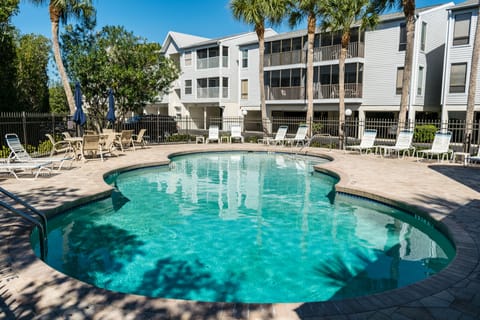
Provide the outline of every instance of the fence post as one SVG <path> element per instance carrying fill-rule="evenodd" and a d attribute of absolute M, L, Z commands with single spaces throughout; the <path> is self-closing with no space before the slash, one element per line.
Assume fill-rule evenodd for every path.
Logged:
<path fill-rule="evenodd" d="M 26 147 L 28 143 L 27 139 L 27 136 L 26 129 L 27 131 L 26 114 L 24 110 L 22 113 L 22 120 L 23 136 L 23 140 Z"/>

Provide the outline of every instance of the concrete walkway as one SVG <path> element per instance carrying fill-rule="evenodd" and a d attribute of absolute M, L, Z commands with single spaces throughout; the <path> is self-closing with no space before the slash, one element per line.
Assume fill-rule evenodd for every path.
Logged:
<path fill-rule="evenodd" d="M 68 277 L 50 268 L 34 256 L 29 243 L 30 226 L 0 209 L 0 319 L 7 319 L 480 319 L 480 167 L 464 167 L 459 164 L 418 163 L 413 159 L 382 158 L 370 155 L 346 154 L 340 151 L 308 147 L 300 152 L 328 157 L 334 160 L 322 165 L 317 169 L 337 174 L 341 179 L 335 188 L 339 191 L 370 197 L 431 217 L 440 223 L 440 228 L 451 237 L 457 249 L 457 256 L 446 269 L 428 279 L 406 287 L 368 296 L 336 301 L 309 303 L 261 304 L 207 303 L 167 299 L 155 299 L 106 291 Z M 294 148 L 268 147 L 253 144 L 217 145 L 185 145 L 154 146 L 100 162 L 75 163 L 71 169 L 32 181 L 18 181 L 11 177 L 0 176 L 1 186 L 25 199 L 38 209 L 53 214 L 109 194 L 111 188 L 102 181 L 104 174 L 123 168 L 134 168 L 138 166 L 167 163 L 169 154 L 210 150 L 299 151 Z"/>

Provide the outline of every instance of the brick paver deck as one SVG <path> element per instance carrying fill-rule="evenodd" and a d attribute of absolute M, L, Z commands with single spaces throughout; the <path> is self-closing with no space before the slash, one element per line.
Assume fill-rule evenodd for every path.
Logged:
<path fill-rule="evenodd" d="M 406 287 L 368 296 L 336 301 L 308 303 L 262 304 L 207 303 L 168 299 L 156 299 L 107 291 L 70 278 L 50 268 L 34 256 L 29 243 L 30 225 L 0 210 L 0 319 L 325 319 L 480 319 L 480 267 L 479 263 L 480 227 L 480 167 L 464 167 L 459 164 L 417 162 L 413 159 L 388 159 L 308 147 L 300 152 L 330 157 L 334 161 L 321 165 L 318 169 L 336 174 L 341 178 L 336 190 L 374 198 L 430 216 L 441 224 L 441 228 L 451 237 L 457 249 L 457 255 L 448 267 L 430 278 Z M 299 150 L 250 144 L 224 145 L 187 145 L 154 146 L 133 152 L 128 152 L 117 158 L 110 158 L 104 162 L 96 161 L 77 163 L 69 170 L 32 181 L 18 181 L 11 177 L 0 177 L 0 184 L 38 208 L 52 214 L 109 194 L 111 188 L 103 182 L 103 175 L 121 168 L 132 168 L 148 164 L 163 164 L 168 162 L 168 155 L 173 153 L 211 150 L 244 149 L 259 151 L 288 151 Z"/>

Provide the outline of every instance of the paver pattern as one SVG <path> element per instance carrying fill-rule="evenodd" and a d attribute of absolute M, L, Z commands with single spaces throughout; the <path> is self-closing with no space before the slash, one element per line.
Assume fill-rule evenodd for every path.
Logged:
<path fill-rule="evenodd" d="M 430 278 L 406 287 L 379 294 L 337 301 L 306 303 L 262 304 L 209 303 L 168 299 L 150 298 L 107 291 L 70 278 L 46 265 L 33 254 L 29 241 L 30 225 L 0 209 L 0 319 L 7 319 L 480 319 L 480 167 L 464 167 L 460 164 L 428 162 L 418 162 L 413 159 L 382 158 L 371 155 L 367 156 L 319 148 L 296 149 L 249 144 L 195 145 L 194 144 L 153 146 L 135 151 L 130 151 L 102 162 L 75 163 L 71 169 L 32 181 L 18 181 L 11 177 L 0 176 L 1 186 L 26 200 L 35 207 L 52 215 L 94 199 L 107 196 L 112 189 L 103 181 L 104 174 L 126 168 L 168 163 L 168 156 L 175 153 L 232 150 L 296 152 L 329 157 L 334 161 L 320 165 L 317 169 L 338 175 L 340 180 L 336 187 L 337 191 L 370 197 L 431 217 L 440 223 L 440 228 L 451 237 L 457 249 L 457 256 L 446 269 Z"/>

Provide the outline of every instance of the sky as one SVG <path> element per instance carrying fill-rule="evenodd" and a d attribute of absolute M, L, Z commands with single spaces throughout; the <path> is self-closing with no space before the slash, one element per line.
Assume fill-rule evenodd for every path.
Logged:
<path fill-rule="evenodd" d="M 229 8 L 229 0 L 92 0 L 97 10 L 97 27 L 100 28 L 106 25 L 122 25 L 129 31 L 150 41 L 162 44 L 169 31 L 173 31 L 195 35 L 208 38 L 216 38 L 246 32 L 253 31 L 252 27 L 234 19 Z M 38 6 L 32 5 L 30 0 L 20 0 L 20 12 L 12 19 L 12 23 L 24 34 L 32 33 L 41 34 L 49 38 L 51 37 L 50 21 L 48 14 L 48 5 Z M 448 0 L 416 0 L 416 6 L 420 7 L 449 2 Z M 274 28 L 278 33 L 292 30 L 285 24 Z M 306 28 L 306 25 L 299 25 L 299 28 Z M 456 0 L 455 4 L 463 1 Z"/>

